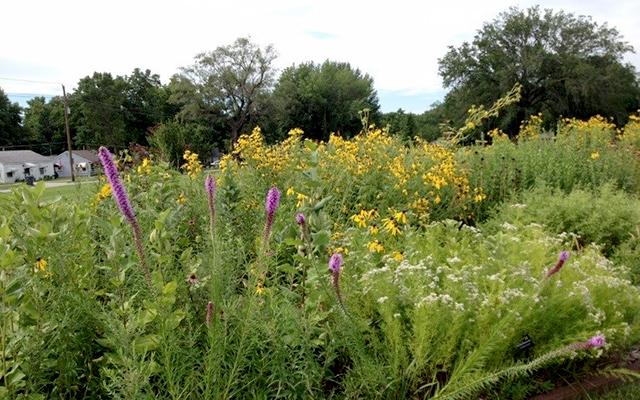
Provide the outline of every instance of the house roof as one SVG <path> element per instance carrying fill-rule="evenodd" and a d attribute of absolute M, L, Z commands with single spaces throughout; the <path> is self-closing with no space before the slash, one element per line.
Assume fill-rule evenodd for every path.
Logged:
<path fill-rule="evenodd" d="M 91 162 L 92 163 L 99 163 L 100 161 L 96 151 L 92 150 L 72 150 L 72 153 L 74 156 L 77 155 Z M 68 157 L 68 151 L 66 151 L 57 156 L 57 158 L 64 156 Z"/>
<path fill-rule="evenodd" d="M 0 163 L 7 164 L 13 164 L 36 163 L 49 163 L 51 162 L 50 158 L 41 155 L 33 151 L 29 150 L 13 150 L 9 151 L 0 151 Z"/>

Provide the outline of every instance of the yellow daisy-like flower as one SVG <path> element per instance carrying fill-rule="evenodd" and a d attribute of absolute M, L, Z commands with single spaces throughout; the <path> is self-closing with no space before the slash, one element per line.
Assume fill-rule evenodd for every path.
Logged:
<path fill-rule="evenodd" d="M 398 251 L 393 251 L 391 255 L 393 259 L 399 262 L 403 261 L 404 259 L 404 257 L 402 253 Z"/>
<path fill-rule="evenodd" d="M 594 151 L 593 153 L 592 151 L 590 158 L 593 160 L 598 160 L 600 157 L 600 153 L 598 151 Z"/>
<path fill-rule="evenodd" d="M 48 263 L 44 258 L 38 257 L 35 264 L 36 265 L 36 269 L 41 272 L 45 272 L 48 265 Z"/>
<path fill-rule="evenodd" d="M 370 252 L 375 253 L 380 253 L 384 251 L 384 246 L 377 240 L 375 240 L 368 243 L 367 246 Z"/>
<path fill-rule="evenodd" d="M 186 198 L 184 194 L 185 193 L 180 193 L 176 201 L 178 205 L 183 205 L 185 204 L 187 199 Z"/>
<path fill-rule="evenodd" d="M 265 293 L 265 289 L 262 283 L 263 282 L 259 282 L 256 287 L 255 291 L 257 295 L 263 295 Z"/>
<path fill-rule="evenodd" d="M 382 221 L 384 229 L 393 236 L 399 235 L 400 231 L 400 230 L 396 222 L 393 218 L 384 218 Z"/>

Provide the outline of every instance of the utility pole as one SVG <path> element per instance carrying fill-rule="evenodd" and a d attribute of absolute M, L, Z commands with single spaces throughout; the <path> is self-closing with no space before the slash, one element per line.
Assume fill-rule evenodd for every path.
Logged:
<path fill-rule="evenodd" d="M 68 109 L 67 98 L 65 88 L 63 84 L 62 85 L 63 96 L 64 102 L 64 113 L 65 127 L 67 140 L 69 159 L 69 163 L 71 175 L 72 182 L 75 182 L 75 176 L 73 163 L 72 150 L 72 146 L 70 133 L 68 119 Z"/>

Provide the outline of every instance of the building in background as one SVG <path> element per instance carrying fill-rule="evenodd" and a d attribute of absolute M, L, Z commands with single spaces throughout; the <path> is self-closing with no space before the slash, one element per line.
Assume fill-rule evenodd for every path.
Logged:
<path fill-rule="evenodd" d="M 90 150 L 72 150 L 74 170 L 76 176 L 89 176 L 97 174 L 96 167 L 100 167 L 100 162 L 96 151 Z M 69 158 L 68 151 L 66 151 L 54 158 L 54 163 L 58 177 L 71 177 L 71 171 L 69 167 Z"/>
<path fill-rule="evenodd" d="M 11 183 L 21 181 L 25 181 L 29 176 L 36 180 L 51 178 L 55 177 L 54 162 L 50 157 L 46 157 L 30 150 L 14 150 L 12 151 L 0 151 L 0 183 Z"/>

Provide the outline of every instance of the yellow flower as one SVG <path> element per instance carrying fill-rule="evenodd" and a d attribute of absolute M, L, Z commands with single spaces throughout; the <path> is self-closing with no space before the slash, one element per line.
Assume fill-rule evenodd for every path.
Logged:
<path fill-rule="evenodd" d="M 398 251 L 393 251 L 391 255 L 393 259 L 399 262 L 403 261 L 404 257 L 402 253 Z"/>
<path fill-rule="evenodd" d="M 151 160 L 148 158 L 144 158 L 141 164 L 137 168 L 137 173 L 141 175 L 145 174 L 147 175 L 151 173 Z"/>
<path fill-rule="evenodd" d="M 380 253 L 384 251 L 384 246 L 377 240 L 375 240 L 368 243 L 367 246 L 370 252 L 375 253 Z"/>
<path fill-rule="evenodd" d="M 382 221 L 384 229 L 393 236 L 399 235 L 400 231 L 400 230 L 396 223 L 396 221 L 392 218 L 384 218 Z"/>
<path fill-rule="evenodd" d="M 393 218 L 398 222 L 403 224 L 407 224 L 407 219 L 406 215 L 404 211 L 397 211 L 393 213 Z"/>
<path fill-rule="evenodd" d="M 592 160 L 598 160 L 600 157 L 600 153 L 597 151 L 593 151 L 595 152 L 592 152 L 590 157 L 591 157 Z"/>
<path fill-rule="evenodd" d="M 369 226 L 369 231 L 371 235 L 375 235 L 379 233 L 379 229 L 376 224 Z"/>
<path fill-rule="evenodd" d="M 302 206 L 304 202 L 307 198 L 307 196 L 301 193 L 297 193 L 296 197 L 297 201 L 296 207 L 298 208 Z"/>
<path fill-rule="evenodd" d="M 289 187 L 287 190 L 286 194 L 287 196 L 291 196 L 295 194 L 296 193 L 294 189 L 292 188 L 294 187 Z"/>
<path fill-rule="evenodd" d="M 196 179 L 202 170 L 202 165 L 199 160 L 197 153 L 194 153 L 189 150 L 186 150 L 183 155 L 183 159 L 187 162 L 180 167 L 186 170 L 188 175 L 192 180 Z"/>
<path fill-rule="evenodd" d="M 36 269 L 41 272 L 45 272 L 48 265 L 48 263 L 44 258 L 38 257 L 35 264 L 36 264 Z"/>
<path fill-rule="evenodd" d="M 265 292 L 265 288 L 263 286 L 262 282 L 259 282 L 256 287 L 255 291 L 257 295 L 263 295 Z"/>
<path fill-rule="evenodd" d="M 185 193 L 180 193 L 177 200 L 176 199 L 177 204 L 182 205 L 184 205 L 185 204 L 187 199 L 186 198 L 184 194 Z"/>
<path fill-rule="evenodd" d="M 439 204 L 441 201 L 441 199 L 439 195 L 436 195 L 435 200 L 434 198 L 434 203 L 437 204 Z"/>

